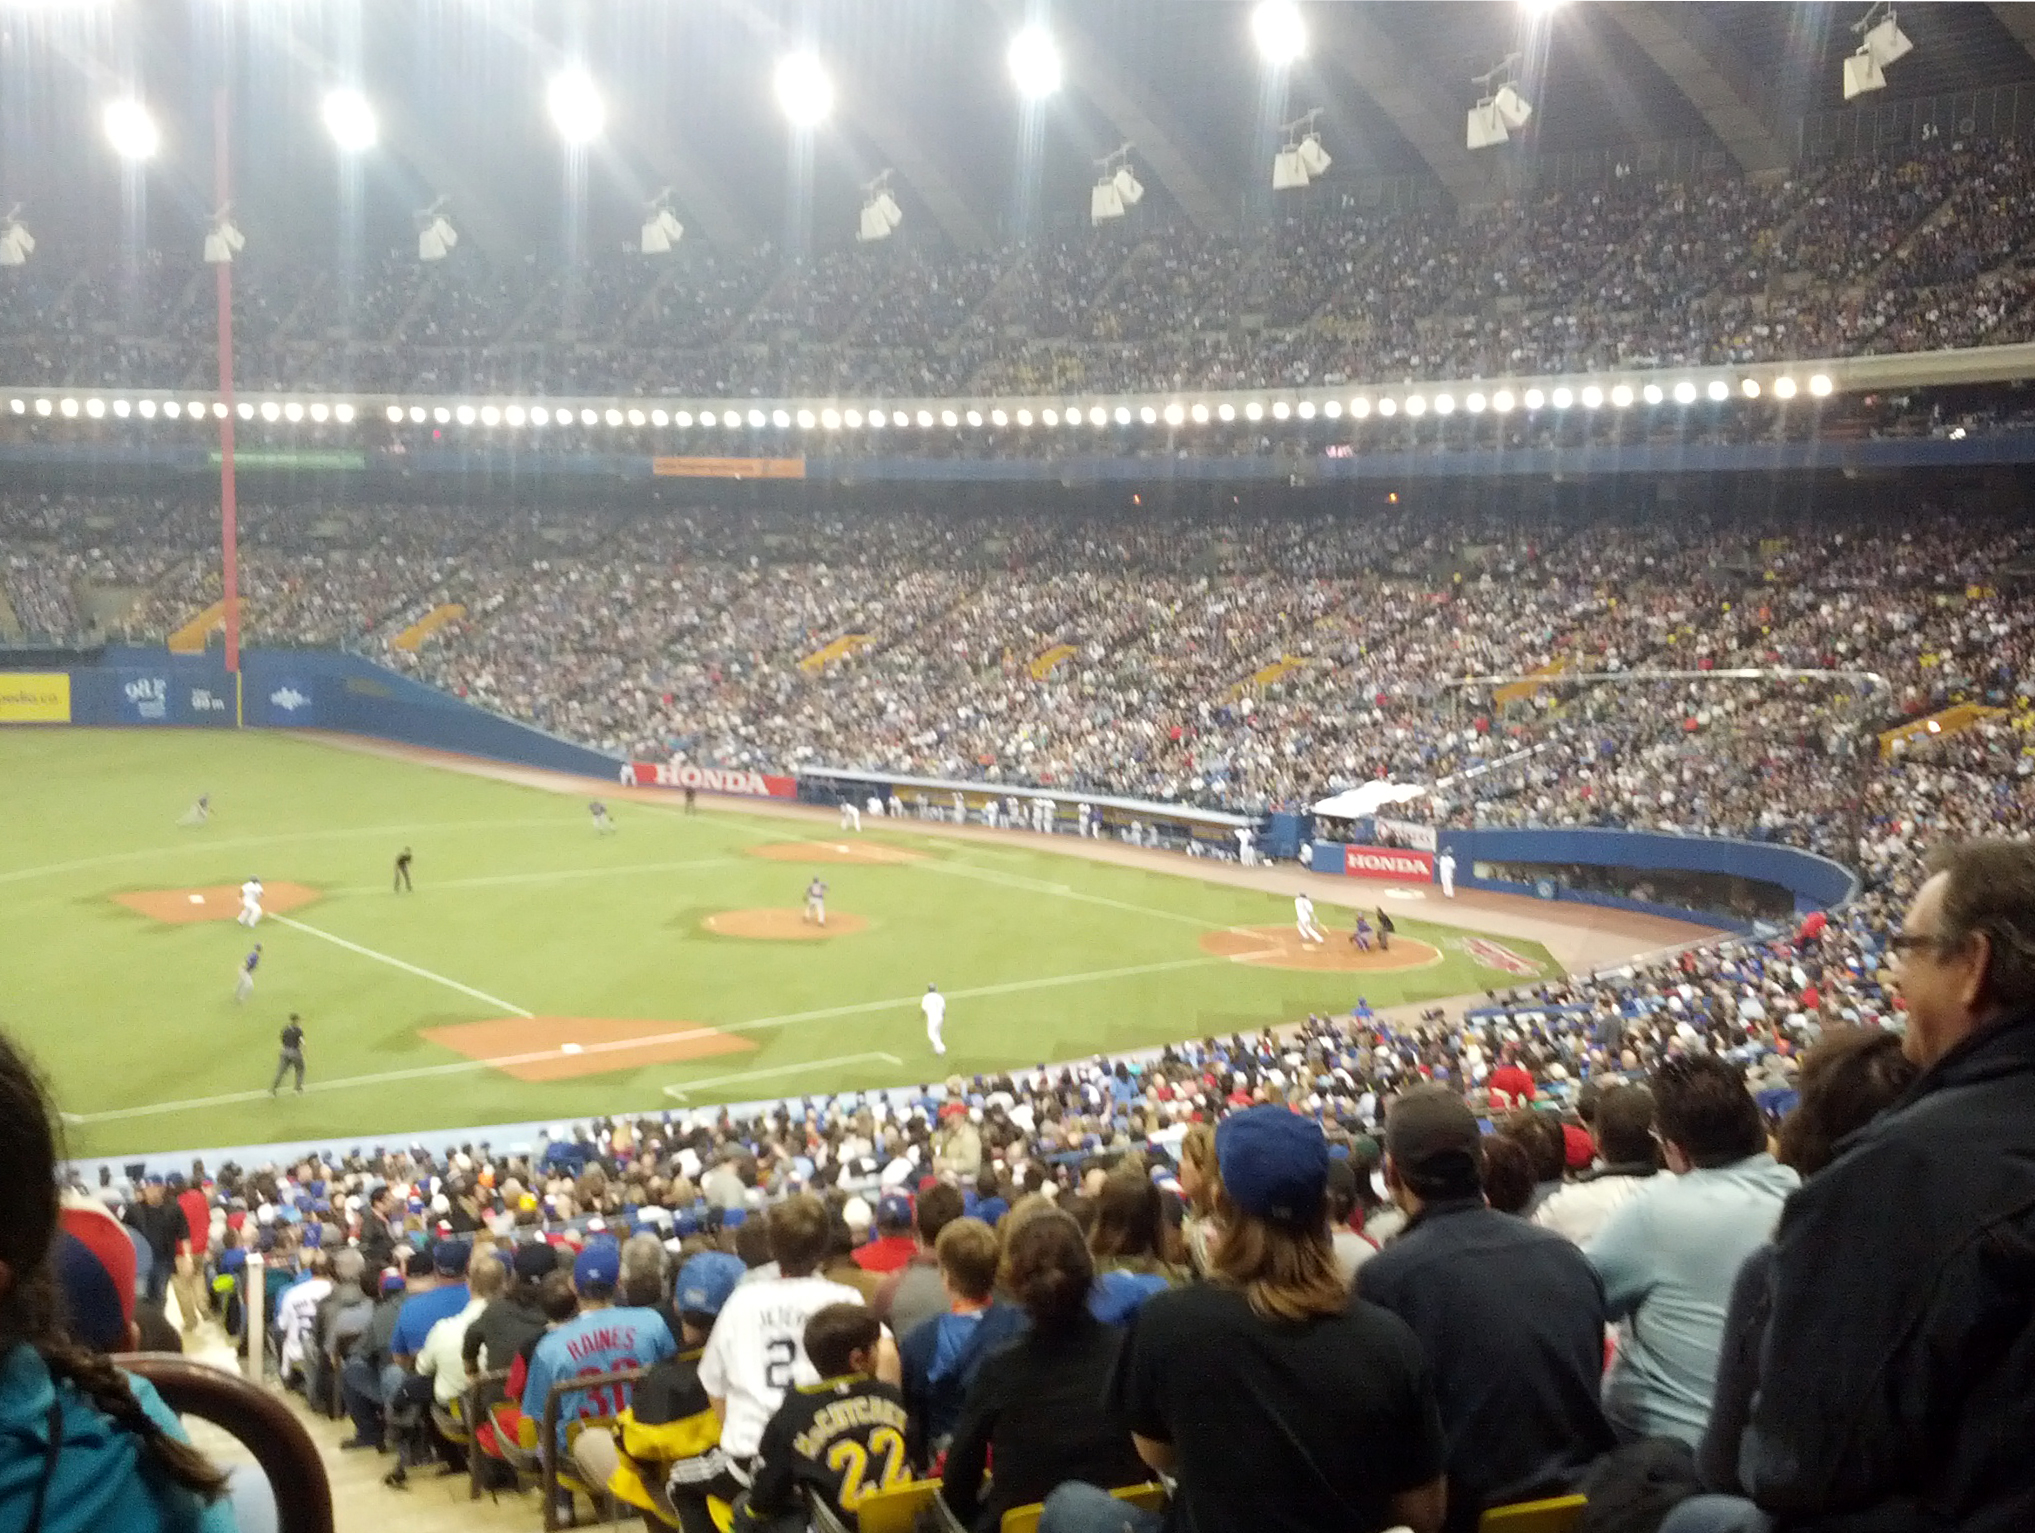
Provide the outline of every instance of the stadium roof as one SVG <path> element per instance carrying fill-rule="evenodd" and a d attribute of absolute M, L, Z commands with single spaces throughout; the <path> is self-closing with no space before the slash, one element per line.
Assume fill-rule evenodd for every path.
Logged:
<path fill-rule="evenodd" d="M 1795 156 L 1801 118 L 1840 109 L 1839 67 L 1865 5 L 1612 1 L 1545 7 L 1505 0 L 1303 5 L 1313 47 L 1281 80 L 1262 67 L 1250 43 L 1249 5 L 1228 0 L 1064 0 L 1049 20 L 1067 62 L 1067 86 L 1041 109 L 1033 135 L 1004 69 L 1005 44 L 1038 0 L 597 0 L 0 0 L 0 207 L 21 201 L 40 238 L 165 245 L 194 238 L 211 211 L 210 102 L 219 82 L 230 84 L 236 138 L 235 217 L 255 252 L 387 249 L 409 238 L 411 214 L 443 193 L 462 231 L 495 255 L 617 248 L 634 237 L 643 205 L 666 185 L 687 228 L 723 243 L 845 240 L 868 177 L 894 166 L 910 235 L 971 245 L 1012 230 L 1075 227 L 1084 221 L 1093 160 L 1128 140 L 1152 197 L 1140 216 L 1170 208 L 1211 229 L 1246 226 L 1273 204 L 1268 174 L 1279 121 L 1318 106 L 1334 166 L 1309 196 L 1338 195 L 1380 176 L 1434 181 L 1461 205 L 1500 196 L 1508 163 L 1683 140 L 1720 162 L 1773 169 Z M 2035 80 L 2035 7 L 1945 3 L 1902 7 L 1899 22 L 1917 45 L 1862 106 Z M 772 62 L 792 46 L 811 45 L 835 76 L 841 105 L 803 154 L 771 98 Z M 1512 145 L 1474 155 L 1462 143 L 1473 78 L 1516 49 L 1534 118 Z M 608 100 L 608 131 L 575 165 L 554 135 L 542 104 L 548 75 L 582 60 Z M 142 177 L 124 176 L 96 127 L 104 102 L 132 88 L 164 122 L 164 149 Z M 318 122 L 317 101 L 332 84 L 359 83 L 382 114 L 381 145 L 348 170 Z"/>

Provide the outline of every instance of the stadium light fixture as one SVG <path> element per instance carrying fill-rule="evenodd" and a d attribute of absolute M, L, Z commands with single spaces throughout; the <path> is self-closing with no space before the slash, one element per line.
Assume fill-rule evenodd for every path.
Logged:
<path fill-rule="evenodd" d="M 1349 407 L 1350 414 L 1354 419 L 1363 420 L 1371 414 L 1372 406 L 1369 400 L 1364 397 L 1357 397 L 1352 400 Z"/>
<path fill-rule="evenodd" d="M 1398 413 L 1399 407 L 1397 401 L 1390 397 L 1384 397 L 1379 400 L 1376 406 L 1378 415 L 1382 418 L 1392 418 Z"/>
<path fill-rule="evenodd" d="M 1021 97 L 1030 101 L 1041 100 L 1057 92 L 1062 82 L 1063 66 L 1057 45 L 1049 32 L 1042 27 L 1029 25 L 1014 36 L 1007 51 L 1007 65 Z"/>
<path fill-rule="evenodd" d="M 1556 410 L 1567 410 L 1575 401 L 1575 397 L 1572 391 L 1564 386 L 1559 386 L 1553 390 L 1549 401 Z"/>
<path fill-rule="evenodd" d="M 359 90 L 348 87 L 339 87 L 326 92 L 321 105 L 321 118 L 328 133 L 341 152 L 352 154 L 362 153 L 373 148 L 378 141 L 378 120 L 371 104 Z"/>
<path fill-rule="evenodd" d="M 9 211 L 4 220 L 0 220 L 0 267 L 20 267 L 35 250 L 35 241 L 19 219 L 22 205 L 16 204 Z"/>
<path fill-rule="evenodd" d="M 1614 386 L 1610 392 L 1610 400 L 1614 407 L 1621 409 L 1629 408 L 1634 400 L 1634 394 L 1630 385 L 1621 383 Z"/>
<path fill-rule="evenodd" d="M 1307 27 L 1294 0 L 1261 0 L 1251 14 L 1251 31 L 1259 53 L 1265 63 L 1275 68 L 1287 68 L 1306 54 L 1308 43 Z"/>
<path fill-rule="evenodd" d="M 1158 413 L 1155 407 L 1147 405 L 1140 408 L 1138 415 L 1140 423 L 1147 426 L 1152 426 L 1158 424 Z"/>
<path fill-rule="evenodd" d="M 1091 222 L 1098 225 L 1106 221 L 1123 217 L 1127 208 L 1136 205 L 1144 194 L 1144 189 L 1130 167 L 1129 160 L 1132 144 L 1126 142 L 1115 151 L 1097 160 L 1099 177 L 1091 192 Z"/>
<path fill-rule="evenodd" d="M 1015 418 L 1017 425 L 1022 428 L 1028 428 L 1033 425 L 1034 419 L 1032 411 L 1028 408 L 1021 408 L 1016 413 Z M 873 412 L 874 417 L 882 412 Z M 879 425 L 881 422 L 872 422 Z"/>
<path fill-rule="evenodd" d="M 1491 403 L 1494 411 L 1501 414 L 1508 413 L 1514 408 L 1515 401 L 1511 391 L 1500 389 L 1493 395 Z"/>
<path fill-rule="evenodd" d="M 1060 421 L 1059 413 L 1055 408 L 1047 407 L 1042 411 L 1041 418 L 1042 424 L 1049 427 L 1058 425 Z"/>
<path fill-rule="evenodd" d="M 1829 396 L 1833 390 L 1833 383 L 1830 376 L 1819 373 L 1812 376 L 1809 381 L 1809 389 L 1812 396 L 1820 398 Z"/>
<path fill-rule="evenodd" d="M 1006 411 L 1000 408 L 994 408 L 989 413 L 989 420 L 992 427 L 1001 428 L 1009 425 L 1009 417 Z M 979 419 L 971 419 L 971 424 L 980 424 Z M 971 417 L 975 416 L 975 412 L 971 412 Z"/>
<path fill-rule="evenodd" d="M 1437 395 L 1433 402 L 1433 407 L 1436 414 L 1444 416 L 1452 414 L 1456 407 L 1456 402 L 1451 394 L 1444 392 Z"/>
<path fill-rule="evenodd" d="M 1185 408 L 1176 401 L 1165 406 L 1163 417 L 1167 425 L 1177 427 L 1184 423 L 1185 417 Z"/>
<path fill-rule="evenodd" d="M 334 406 L 333 413 L 335 421 L 340 424 L 351 424 L 355 418 L 355 407 L 349 402 L 342 402 Z"/>
<path fill-rule="evenodd" d="M 1662 403 L 1665 397 L 1664 392 L 1660 385 L 1656 383 L 1647 383 L 1642 390 L 1642 397 L 1647 405 L 1656 406 Z"/>
<path fill-rule="evenodd" d="M 151 399 L 144 399 L 138 402 L 137 408 L 140 415 L 143 419 L 153 419 L 158 412 L 157 402 Z M 17 406 L 22 402 L 17 400 L 13 402 Z M 16 409 L 15 413 L 21 413 L 20 409 Z"/>
<path fill-rule="evenodd" d="M 203 242 L 203 258 L 206 263 L 217 265 L 229 264 L 245 245 L 245 238 L 230 219 L 230 204 L 215 212 L 210 229 Z"/>
<path fill-rule="evenodd" d="M 283 413 L 285 420 L 293 424 L 302 422 L 304 414 L 304 408 L 301 403 L 293 400 L 286 403 L 283 407 Z"/>
<path fill-rule="evenodd" d="M 1324 416 L 1329 419 L 1339 419 L 1344 411 L 1341 401 L 1337 399 L 1329 399 L 1322 404 L 1321 411 Z"/>
<path fill-rule="evenodd" d="M 310 406 L 309 413 L 314 423 L 322 424 L 328 421 L 331 412 L 330 406 L 323 402 L 315 402 Z"/>
<path fill-rule="evenodd" d="M 1288 419 L 1291 413 L 1291 408 L 1285 400 L 1274 401 L 1271 412 L 1274 419 L 1281 421 Z"/>
<path fill-rule="evenodd" d="M 1412 394 L 1407 397 L 1403 403 L 1403 408 L 1406 415 L 1411 418 L 1420 418 L 1427 412 L 1428 402 L 1424 396 L 1417 394 Z"/>
<path fill-rule="evenodd" d="M 1741 381 L 1741 392 L 1746 399 L 1757 399 L 1761 393 L 1761 386 L 1757 379 L 1749 377 Z"/>
<path fill-rule="evenodd" d="M 46 397 L 38 397 L 35 402 L 34 408 L 37 415 L 41 417 L 47 417 L 51 415 L 53 407 L 50 399 Z"/>
<path fill-rule="evenodd" d="M 242 421 L 251 421 L 255 416 L 256 410 L 253 403 L 244 400 L 239 402 L 235 408 L 235 412 Z M 224 405 L 215 403 L 215 415 L 223 415 Z"/>
<path fill-rule="evenodd" d="M 1842 62 L 1843 99 L 1885 88 L 1885 67 L 1911 52 L 1914 44 L 1898 27 L 1894 8 L 1885 0 L 1876 0 L 1852 29 L 1860 38 L 1859 48 Z"/>
<path fill-rule="evenodd" d="M 1261 420 L 1265 414 L 1263 405 L 1257 401 L 1250 401 L 1245 407 L 1244 413 L 1247 420 L 1254 422 Z"/>
<path fill-rule="evenodd" d="M 1536 411 L 1542 408 L 1547 402 L 1544 392 L 1537 388 L 1528 388 L 1523 397 L 1524 407 L 1530 411 Z"/>
<path fill-rule="evenodd" d="M 106 410 L 104 401 L 98 397 L 88 398 L 85 404 L 85 412 L 88 417 L 94 419 L 100 419 L 104 417 Z"/>
<path fill-rule="evenodd" d="M 134 163 L 146 161 L 157 153 L 161 140 L 160 129 L 146 107 L 137 99 L 128 98 L 108 103 L 102 115 L 102 126 L 111 145 L 121 158 Z"/>
<path fill-rule="evenodd" d="M 1220 421 L 1226 423 L 1234 421 L 1236 414 L 1235 407 L 1227 401 L 1218 405 L 1217 414 Z"/>
<path fill-rule="evenodd" d="M 418 253 L 420 261 L 429 262 L 441 260 L 457 245 L 459 236 L 443 211 L 450 199 L 442 194 L 428 207 L 412 215 L 418 234 Z"/>
<path fill-rule="evenodd" d="M 1775 380 L 1773 390 L 1776 396 L 1783 400 L 1793 399 L 1797 393 L 1797 384 L 1791 376 L 1783 375 Z"/>
<path fill-rule="evenodd" d="M 811 129 L 831 116 L 835 101 L 835 89 L 832 81 L 818 57 L 810 51 L 798 51 L 782 57 L 775 68 L 773 80 L 775 94 L 781 109 L 794 126 Z"/>
<path fill-rule="evenodd" d="M 935 422 L 935 417 L 929 409 L 920 409 L 914 418 L 917 426 L 921 429 L 931 428 Z"/>
<path fill-rule="evenodd" d="M 59 413 L 66 418 L 76 418 L 80 412 L 80 406 L 77 399 L 66 397 L 59 402 Z"/>
<path fill-rule="evenodd" d="M 266 423 L 273 424 L 281 418 L 281 408 L 275 400 L 263 401 L 259 408 L 262 420 Z"/>
<path fill-rule="evenodd" d="M 646 205 L 645 219 L 640 232 L 640 252 L 647 255 L 666 254 L 683 238 L 683 226 L 670 209 L 671 187 L 665 187 Z"/>
<path fill-rule="evenodd" d="M 1722 379 L 1713 379 L 1708 385 L 1706 390 L 1708 398 L 1713 402 L 1722 402 L 1728 398 L 1730 391 L 1728 386 Z"/>
<path fill-rule="evenodd" d="M 1693 381 L 1684 379 L 1675 385 L 1673 391 L 1673 397 L 1676 403 L 1686 405 L 1694 403 L 1697 397 L 1697 389 Z"/>
<path fill-rule="evenodd" d="M 606 106 L 591 76 L 582 67 L 572 66 L 552 76 L 547 86 L 546 101 L 550 117 L 561 137 L 569 146 L 585 146 L 601 136 L 606 123 Z"/>
<path fill-rule="evenodd" d="M 1532 105 L 1519 93 L 1515 77 L 1522 56 L 1516 52 L 1508 55 L 1487 73 L 1473 78 L 1481 93 L 1477 102 L 1467 113 L 1466 142 L 1469 149 L 1474 150 L 1506 143 L 1512 132 L 1524 127 L 1532 114 Z"/>
<path fill-rule="evenodd" d="M 903 222 L 902 211 L 891 189 L 892 171 L 887 167 L 863 186 L 864 200 L 859 219 L 858 242 L 870 242 L 885 239 Z"/>
<path fill-rule="evenodd" d="M 1305 188 L 1313 178 L 1325 172 L 1333 160 L 1322 146 L 1319 133 L 1315 126 L 1322 109 L 1314 108 L 1296 120 L 1282 125 L 1285 143 L 1274 155 L 1272 178 L 1273 190 Z"/>
<path fill-rule="evenodd" d="M 1473 391 L 1465 397 L 1464 406 L 1467 412 L 1474 415 L 1480 415 L 1486 410 L 1488 402 L 1485 395 L 1479 391 Z"/>

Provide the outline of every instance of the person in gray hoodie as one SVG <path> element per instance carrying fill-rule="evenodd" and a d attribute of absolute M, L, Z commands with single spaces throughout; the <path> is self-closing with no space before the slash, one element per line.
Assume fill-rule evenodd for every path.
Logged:
<path fill-rule="evenodd" d="M 1670 1176 L 1651 1178 L 1646 1188 L 1617 1210 L 1584 1250 L 1604 1282 L 1609 1316 L 1627 1324 L 1604 1382 L 1605 1412 L 1621 1441 L 1664 1435 L 1699 1445 L 1708 1422 L 1733 1282 L 1746 1257 L 1771 1239 L 1784 1202 L 1800 1179 L 1767 1152 L 1763 1118 L 1737 1067 L 1712 1055 L 1667 1060 L 1651 1076 L 1657 1123 Z"/>

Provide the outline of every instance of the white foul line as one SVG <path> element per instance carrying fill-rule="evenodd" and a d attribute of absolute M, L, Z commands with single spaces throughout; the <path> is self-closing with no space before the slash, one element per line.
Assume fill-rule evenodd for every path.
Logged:
<path fill-rule="evenodd" d="M 922 996 L 907 996 L 766 1017 L 714 1027 L 696 1026 L 674 1032 L 585 1044 L 581 1054 L 624 1052 L 678 1042 L 713 1033 L 740 1033 L 761 1031 L 807 1022 L 882 1011 L 916 1009 Z M 560 1057 L 556 1048 L 531 1053 L 455 1061 L 309 1083 L 306 1094 L 459 1074 Z M 1229 962 L 1225 957 L 1200 957 L 1003 983 L 948 992 L 949 999 L 968 999 L 1095 982 Z M 266 1090 L 250 1090 L 65 1117 L 66 1123 L 93 1124 L 255 1101 L 269 1096 Z M 784 1073 L 825 1067 L 828 1061 L 810 1061 L 782 1068 Z M 410 966 L 363 948 L 356 950 L 406 968 Z M 304 928 L 350 948 L 355 946 L 311 928 Z M 511 1007 L 526 1018 L 532 1014 Z"/>
<path fill-rule="evenodd" d="M 864 1052 L 756 1070 L 702 1078 L 679 1085 L 670 1085 L 663 1088 L 664 1095 L 683 1102 L 695 1091 L 738 1081 L 758 1080 L 807 1071 L 872 1061 L 883 1061 L 895 1066 L 903 1062 L 898 1056 L 882 1052 Z"/>
<path fill-rule="evenodd" d="M 270 918 L 290 928 L 304 932 L 355 953 L 389 965 L 421 978 L 432 981 L 524 1018 L 534 1016 L 530 1011 L 457 981 L 392 956 L 358 944 L 284 915 L 271 914 Z"/>

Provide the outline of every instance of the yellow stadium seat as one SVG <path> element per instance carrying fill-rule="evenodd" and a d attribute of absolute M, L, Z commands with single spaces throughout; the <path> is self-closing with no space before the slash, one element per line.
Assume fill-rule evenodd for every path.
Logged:
<path fill-rule="evenodd" d="M 1166 1494 L 1163 1486 L 1155 1482 L 1112 1490 L 1111 1495 L 1149 1512 L 1162 1512 L 1166 1505 Z M 1000 1524 L 1000 1533 L 1036 1533 L 1043 1510 L 1043 1503 L 1034 1503 L 1006 1510 Z"/>
<path fill-rule="evenodd" d="M 887 1490 L 875 1490 L 862 1497 L 855 1505 L 859 1533 L 913 1533 L 919 1512 L 930 1504 L 940 1487 L 940 1480 L 926 1480 L 900 1485 Z"/>
<path fill-rule="evenodd" d="M 1489 1508 L 1481 1515 L 1477 1533 L 1568 1533 L 1579 1518 L 1588 1501 L 1581 1495 L 1565 1496 Z"/>

